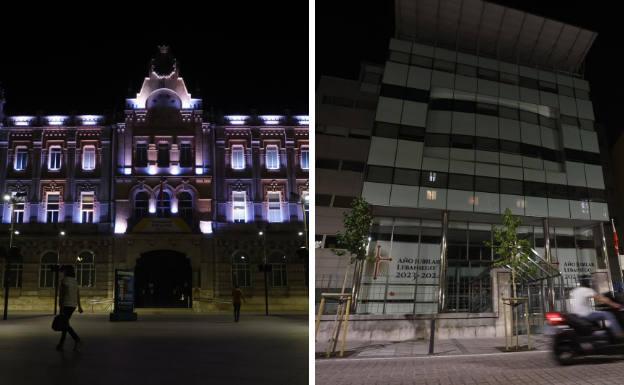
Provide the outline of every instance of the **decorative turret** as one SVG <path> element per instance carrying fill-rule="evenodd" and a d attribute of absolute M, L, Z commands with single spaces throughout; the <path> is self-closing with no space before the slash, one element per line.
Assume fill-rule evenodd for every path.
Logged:
<path fill-rule="evenodd" d="M 158 53 L 151 61 L 151 67 L 149 71 L 149 77 L 145 78 L 140 91 L 135 98 L 127 98 L 127 108 L 133 109 L 169 108 L 179 109 L 201 109 L 201 99 L 193 99 L 187 89 L 183 79 L 179 75 L 179 71 L 176 60 L 171 53 L 169 46 L 158 46 Z"/>

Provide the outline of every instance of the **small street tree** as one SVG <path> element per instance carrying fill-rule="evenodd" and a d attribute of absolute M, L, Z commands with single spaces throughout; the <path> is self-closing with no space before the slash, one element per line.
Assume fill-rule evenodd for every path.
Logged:
<path fill-rule="evenodd" d="M 493 262 L 493 267 L 503 267 L 509 270 L 511 274 L 512 294 L 508 305 L 512 306 L 513 322 L 513 327 L 517 336 L 518 324 L 517 306 L 522 302 L 517 296 L 517 281 L 521 272 L 530 269 L 531 264 L 529 260 L 530 258 L 531 246 L 529 241 L 518 236 L 518 228 L 521 223 L 520 219 L 514 216 L 508 207 L 503 216 L 503 225 L 495 227 L 493 236 L 494 242 L 485 241 L 486 246 L 493 248 L 496 256 L 499 258 Z M 518 349 L 518 339 L 516 336 L 516 349 Z"/>
<path fill-rule="evenodd" d="M 332 250 L 337 256 L 350 255 L 350 264 L 354 264 L 354 269 L 352 282 L 354 305 L 359 291 L 361 273 L 367 254 L 367 249 L 368 239 L 373 220 L 370 206 L 365 199 L 358 197 L 353 200 L 351 204 L 351 210 L 344 213 L 343 224 L 345 232 L 337 234 L 337 248 Z M 347 272 L 345 272 L 345 279 L 343 285 L 342 292 L 344 293 Z"/>
<path fill-rule="evenodd" d="M 514 216 L 508 207 L 503 216 L 503 222 L 502 226 L 497 226 L 494 230 L 494 242 L 485 241 L 486 245 L 493 248 L 495 253 L 499 258 L 494 261 L 493 267 L 504 267 L 510 270 L 512 281 L 512 296 L 514 299 L 517 295 L 516 287 L 518 275 L 521 268 L 528 266 L 531 245 L 528 240 L 519 238 L 517 230 L 521 223 L 520 219 Z"/>

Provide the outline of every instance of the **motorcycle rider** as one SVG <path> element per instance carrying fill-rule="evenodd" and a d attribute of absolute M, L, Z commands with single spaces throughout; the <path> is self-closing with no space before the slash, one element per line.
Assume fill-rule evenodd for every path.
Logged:
<path fill-rule="evenodd" d="M 603 311 L 597 311 L 593 310 L 589 299 L 592 298 L 596 301 L 610 306 L 615 309 L 621 310 L 623 306 L 598 293 L 592 289 L 592 281 L 591 276 L 581 276 L 579 279 L 580 286 L 572 290 L 570 294 L 570 312 L 591 321 L 603 320 L 607 321 L 607 325 L 614 336 L 618 339 L 624 339 L 624 335 L 620 326 L 616 318 L 612 313 Z"/>

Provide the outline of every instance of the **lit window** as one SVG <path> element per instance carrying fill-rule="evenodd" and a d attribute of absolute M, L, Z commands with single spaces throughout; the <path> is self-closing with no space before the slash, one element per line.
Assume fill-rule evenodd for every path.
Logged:
<path fill-rule="evenodd" d="M 20 147 L 16 147 L 15 153 L 14 166 L 14 170 L 19 171 L 21 171 L 26 170 L 27 166 L 28 154 L 28 149 L 24 146 L 18 146 Z"/>
<path fill-rule="evenodd" d="M 95 168 L 96 159 L 95 146 L 89 145 L 90 146 L 85 146 L 83 149 L 82 162 L 82 169 L 85 170 L 94 170 Z"/>
<path fill-rule="evenodd" d="M 433 190 L 427 190 L 426 193 L 426 199 L 432 201 L 436 200 L 437 198 L 437 191 Z"/>
<path fill-rule="evenodd" d="M 24 223 L 25 209 L 25 203 L 21 200 L 17 201 L 11 205 L 13 212 L 13 222 L 16 223 Z M 11 194 L 14 198 L 17 192 L 13 192 Z"/>
<path fill-rule="evenodd" d="M 479 197 L 477 196 L 471 196 L 469 199 L 469 204 L 474 205 L 479 205 Z"/>
<path fill-rule="evenodd" d="M 519 208 L 524 209 L 525 207 L 525 202 L 523 198 L 521 198 L 516 200 L 516 207 Z"/>
<path fill-rule="evenodd" d="M 94 219 L 94 192 L 82 192 L 81 195 L 80 209 L 81 213 L 81 223 L 93 223 Z"/>
<path fill-rule="evenodd" d="M 280 192 L 268 192 L 267 196 L 268 204 L 268 222 L 282 222 L 281 207 L 281 196 Z"/>
<path fill-rule="evenodd" d="M 305 170 L 308 170 L 309 168 L 309 148 L 307 147 L 302 147 L 301 150 L 301 168 Z"/>
<path fill-rule="evenodd" d="M 46 194 L 46 223 L 59 223 L 60 203 L 60 194 L 57 192 L 51 192 Z"/>
<path fill-rule="evenodd" d="M 62 155 L 61 148 L 60 146 L 52 146 L 49 148 L 48 165 L 48 169 L 51 170 L 56 171 L 60 170 L 61 166 L 61 159 Z"/>
<path fill-rule="evenodd" d="M 245 169 L 245 165 L 244 148 L 242 145 L 234 145 L 233 144 L 231 152 L 232 150 L 231 159 L 232 169 L 237 170 L 241 170 Z"/>
<path fill-rule="evenodd" d="M 437 173 L 435 172 L 430 172 L 429 175 L 429 182 L 435 182 L 437 177 Z"/>
<path fill-rule="evenodd" d="M 232 214 L 234 222 L 246 222 L 246 193 L 243 191 L 232 191 Z"/>
<path fill-rule="evenodd" d="M 272 170 L 276 170 L 280 168 L 279 161 L 279 157 L 278 146 L 276 145 L 268 145 L 266 148 L 266 168 Z"/>
<path fill-rule="evenodd" d="M 581 210 L 583 214 L 589 214 L 589 201 L 585 200 L 584 200 L 582 201 L 581 202 Z"/>

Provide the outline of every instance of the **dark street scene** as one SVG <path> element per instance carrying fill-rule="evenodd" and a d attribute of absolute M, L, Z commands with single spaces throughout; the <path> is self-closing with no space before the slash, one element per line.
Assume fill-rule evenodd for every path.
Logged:
<path fill-rule="evenodd" d="M 615 7 L 583 1 L 443 0 L 398 0 L 360 4 L 316 3 L 315 228 L 315 377 L 318 384 L 620 384 L 624 373 L 624 260 L 618 237 L 624 230 L 624 133 L 620 123 L 623 77 L 616 57 L 622 34 Z"/>
<path fill-rule="evenodd" d="M 0 366 L 2 384 L 177 384 L 307 384 L 309 375 L 308 290 L 309 181 L 310 157 L 309 118 L 308 9 L 305 3 L 285 6 L 204 6 L 193 13 L 188 9 L 151 10 L 124 6 L 123 12 L 55 8 L 26 11 L 28 18 L 9 18 L 2 26 L 20 32 L 6 35 L 0 69 L 0 258 L 1 275 Z"/>

